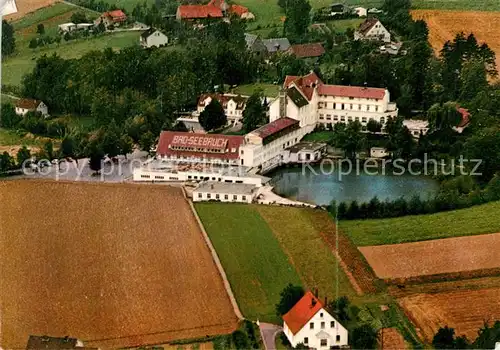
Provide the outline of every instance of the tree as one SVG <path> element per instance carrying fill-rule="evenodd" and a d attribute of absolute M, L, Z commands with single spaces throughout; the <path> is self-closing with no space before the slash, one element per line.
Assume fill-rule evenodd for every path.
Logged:
<path fill-rule="evenodd" d="M 16 43 L 15 45 L 14 29 L 12 25 L 5 20 L 2 20 L 2 37 L 1 54 L 5 57 L 11 55 L 15 50 L 15 49 Z"/>
<path fill-rule="evenodd" d="M 480 62 L 471 62 L 464 67 L 461 78 L 461 85 L 460 100 L 464 101 L 468 101 L 473 99 L 477 95 L 488 88 L 487 73 L 484 63 Z"/>
<path fill-rule="evenodd" d="M 495 344 L 500 341 L 500 321 L 497 320 L 490 328 L 489 323 L 485 323 L 483 327 L 478 331 L 478 336 L 473 343 L 474 348 L 481 349 L 491 349 L 495 348 Z"/>
<path fill-rule="evenodd" d="M 300 286 L 295 286 L 290 283 L 280 292 L 280 300 L 276 306 L 276 312 L 279 317 L 287 313 L 305 294 L 304 289 Z"/>
<path fill-rule="evenodd" d="M 106 129 L 104 136 L 102 147 L 103 151 L 108 157 L 113 158 L 120 154 L 120 131 L 114 119 L 113 119 Z"/>
<path fill-rule="evenodd" d="M 73 13 L 71 17 L 71 22 L 75 24 L 83 23 L 87 23 L 88 22 L 86 16 L 84 12 L 80 11 Z"/>
<path fill-rule="evenodd" d="M 435 104 L 429 109 L 427 113 L 429 124 L 430 130 L 439 130 L 450 129 L 458 125 L 462 117 L 460 113 L 457 109 L 456 103 L 452 102 L 446 102 L 444 105 Z"/>
<path fill-rule="evenodd" d="M 247 101 L 245 109 L 243 112 L 243 126 L 244 130 L 248 132 L 252 131 L 262 124 L 266 122 L 266 109 L 262 102 L 263 96 L 262 91 L 258 91 L 253 93 Z"/>
<path fill-rule="evenodd" d="M 37 25 L 37 34 L 42 35 L 46 34 L 45 33 L 45 28 L 43 23 L 41 23 Z"/>
<path fill-rule="evenodd" d="M 98 139 L 90 141 L 90 142 L 87 153 L 88 153 L 89 159 L 89 165 L 90 169 L 94 172 L 94 175 L 100 174 L 99 173 L 102 168 L 102 162 L 104 155 L 104 153 L 102 149 L 102 145 L 100 143 Z"/>
<path fill-rule="evenodd" d="M 371 118 L 367 124 L 367 130 L 372 133 L 376 133 L 381 131 L 382 127 L 382 124 Z"/>
<path fill-rule="evenodd" d="M 437 349 L 451 349 L 455 348 L 455 330 L 452 328 L 450 328 L 447 326 L 440 328 L 433 338 L 432 343 L 433 347 Z"/>
<path fill-rule="evenodd" d="M 120 138 L 119 142 L 119 146 L 122 154 L 127 158 L 127 155 L 133 152 L 133 146 L 134 145 L 133 140 L 130 136 L 126 135 L 122 135 Z"/>
<path fill-rule="evenodd" d="M 211 101 L 199 115 L 199 121 L 202 127 L 207 131 L 217 129 L 227 124 L 227 118 L 225 114 L 222 106 L 219 101 L 215 97 Z"/>
<path fill-rule="evenodd" d="M 335 123 L 334 128 L 333 144 L 337 147 L 342 149 L 345 151 L 346 157 L 350 158 L 354 158 L 357 152 L 361 150 L 364 146 L 366 142 L 366 136 L 362 132 L 362 124 L 358 121 L 353 121 L 355 122 L 350 122 L 346 125 L 345 123 Z"/>
<path fill-rule="evenodd" d="M 285 11 L 286 17 L 284 25 L 284 32 L 285 36 L 289 38 L 293 41 L 298 41 L 302 39 L 305 35 L 309 26 L 310 22 L 310 16 L 311 6 L 307 0 L 287 0 L 286 9 Z"/>
<path fill-rule="evenodd" d="M 236 330 L 231 334 L 232 340 L 234 345 L 237 350 L 246 350 L 250 348 L 250 343 L 248 337 L 244 332 L 240 330 Z"/>
<path fill-rule="evenodd" d="M 144 151 L 146 151 L 149 153 L 151 152 L 152 146 L 153 148 L 155 142 L 155 138 L 153 134 L 149 131 L 148 131 L 140 137 L 139 144 L 140 148 Z"/>
<path fill-rule="evenodd" d="M 43 148 L 45 154 L 48 159 L 51 160 L 54 158 L 54 149 L 52 141 L 49 140 L 44 143 Z"/>
<path fill-rule="evenodd" d="M 489 181 L 494 175 L 494 174 L 500 170 L 500 127 L 491 127 L 489 128 L 482 129 L 467 140 L 464 146 L 468 159 L 482 160 L 480 165 L 476 172 L 481 173 L 482 180 Z"/>
<path fill-rule="evenodd" d="M 10 155 L 8 152 L 4 151 L 0 156 L 0 174 L 10 170 L 14 168 L 15 164 L 14 165 L 14 160 Z"/>
<path fill-rule="evenodd" d="M 377 348 L 378 331 L 368 324 L 364 324 L 358 327 L 357 327 L 352 331 L 350 336 L 351 342 L 351 349 L 373 349 Z"/>
<path fill-rule="evenodd" d="M 0 120 L 0 127 L 2 127 L 8 129 L 12 129 L 18 126 L 20 122 L 23 119 L 18 115 L 16 114 L 14 106 L 10 104 L 5 103 L 1 105 Z"/>
<path fill-rule="evenodd" d="M 349 308 L 350 302 L 347 296 L 342 296 L 330 302 L 326 307 L 328 312 L 337 319 L 342 322 L 347 322 L 351 320 L 351 316 L 349 313 Z M 339 207 L 340 209 L 340 204 Z"/>
<path fill-rule="evenodd" d="M 74 157 L 75 153 L 75 144 L 74 139 L 70 136 L 65 136 L 61 142 L 60 151 L 61 156 L 65 158 L 72 157 Z"/>
<path fill-rule="evenodd" d="M 25 161 L 31 159 L 31 153 L 29 149 L 25 146 L 24 146 L 18 150 L 16 158 L 17 160 L 17 164 L 20 166 L 22 166 Z"/>

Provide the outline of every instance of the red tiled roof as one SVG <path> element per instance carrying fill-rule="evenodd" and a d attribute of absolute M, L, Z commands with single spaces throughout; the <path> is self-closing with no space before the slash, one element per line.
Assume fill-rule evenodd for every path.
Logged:
<path fill-rule="evenodd" d="M 292 76 L 288 76 L 285 78 L 284 87 L 288 88 L 293 81 L 295 86 L 299 89 L 308 100 L 311 100 L 314 89 L 314 86 L 319 85 L 323 83 L 319 77 L 313 72 L 309 73 L 309 74 L 302 77 Z"/>
<path fill-rule="evenodd" d="M 319 310 L 323 308 L 322 304 L 309 290 L 284 316 L 283 317 L 284 321 L 293 334 L 298 333 Z"/>
<path fill-rule="evenodd" d="M 304 44 L 292 45 L 289 50 L 292 53 L 297 57 L 299 58 L 318 57 L 324 54 L 325 53 L 325 49 L 323 47 L 321 43 L 310 43 L 308 44 Z"/>
<path fill-rule="evenodd" d="M 386 90 L 382 88 L 372 88 L 351 86 L 331 85 L 319 85 L 318 90 L 318 95 L 336 96 L 362 98 L 383 99 L 385 95 Z"/>
<path fill-rule="evenodd" d="M 460 122 L 457 126 L 458 127 L 462 127 L 462 128 L 466 126 L 470 123 L 470 114 L 468 110 L 468 109 L 463 108 L 459 107 L 458 106 L 457 111 L 461 114 L 462 118 Z"/>
<path fill-rule="evenodd" d="M 285 118 L 280 118 L 257 129 L 252 132 L 256 134 L 262 138 L 266 138 L 294 125 L 298 125 L 300 121 L 287 117 L 283 117 Z"/>
<path fill-rule="evenodd" d="M 235 14 L 241 17 L 244 14 L 250 11 L 245 7 L 241 5 L 232 5 L 230 9 L 230 12 Z"/>
<path fill-rule="evenodd" d="M 233 96 L 229 96 L 221 94 L 203 94 L 199 97 L 198 102 L 198 106 L 203 107 L 205 106 L 205 100 L 209 97 L 213 99 L 214 98 L 215 98 L 220 102 L 224 109 L 227 107 L 227 103 L 231 100 L 234 100 L 237 104 L 237 105 L 236 109 L 241 110 L 245 108 L 246 102 L 248 98 L 240 96 L 241 95 Z"/>
<path fill-rule="evenodd" d="M 42 101 L 34 99 L 24 98 L 23 99 L 19 99 L 16 103 L 16 107 L 22 108 L 23 109 L 34 110 L 39 106 Z"/>
<path fill-rule="evenodd" d="M 125 13 L 121 10 L 114 10 L 112 11 L 104 12 L 102 15 L 102 16 L 107 17 L 111 17 L 113 21 L 119 21 L 117 22 L 125 21 L 127 17 Z"/>
<path fill-rule="evenodd" d="M 159 142 L 157 148 L 157 155 L 163 156 L 168 155 L 172 155 L 188 157 L 193 156 L 206 158 L 225 159 L 237 159 L 239 155 L 239 148 L 244 141 L 244 136 L 232 136 L 216 134 L 202 134 L 183 132 L 163 131 L 160 136 Z M 194 149 L 208 149 L 225 150 L 225 153 L 216 153 L 200 151 Z M 171 149 L 172 146 L 191 148 L 188 150 Z"/>
<path fill-rule="evenodd" d="M 210 17 L 215 18 L 223 18 L 222 10 L 218 7 L 211 5 L 180 5 L 178 8 L 178 12 L 181 18 L 185 19 L 208 18 Z"/>

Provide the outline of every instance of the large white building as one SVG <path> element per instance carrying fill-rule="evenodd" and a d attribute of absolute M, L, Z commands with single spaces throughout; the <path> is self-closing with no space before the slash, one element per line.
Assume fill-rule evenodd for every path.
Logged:
<path fill-rule="evenodd" d="M 285 149 L 298 143 L 305 134 L 308 129 L 301 128 L 298 120 L 285 117 L 276 119 L 269 123 L 245 135 L 244 142 L 240 147 L 239 152 L 240 165 L 252 168 L 256 168 L 261 172 L 270 170 L 281 164 L 283 160 L 283 153 Z"/>
<path fill-rule="evenodd" d="M 312 349 L 329 349 L 332 347 L 339 347 L 348 345 L 348 330 L 343 326 L 331 315 L 326 311 L 318 298 L 308 291 L 294 306 L 290 311 L 283 316 L 284 323 L 283 328 L 284 333 L 291 344 L 295 348 L 300 342 Z"/>
<path fill-rule="evenodd" d="M 389 118 L 397 117 L 398 111 L 396 104 L 390 101 L 390 95 L 388 89 L 378 88 L 332 85 L 324 84 L 316 73 L 312 72 L 304 77 L 292 76 L 287 76 L 280 94 L 279 98 L 271 102 L 269 111 L 271 122 L 285 116 L 300 121 L 300 127 L 304 129 L 306 133 L 313 131 L 317 125 L 329 126 L 340 122 L 345 123 L 352 121 L 359 121 L 364 127 L 372 119 L 384 125 Z"/>
<path fill-rule="evenodd" d="M 207 181 L 201 183 L 193 192 L 193 202 L 206 201 L 233 202 L 248 203 L 252 202 L 257 192 L 257 187 L 250 184 L 234 183 L 230 183 L 211 181 Z"/>

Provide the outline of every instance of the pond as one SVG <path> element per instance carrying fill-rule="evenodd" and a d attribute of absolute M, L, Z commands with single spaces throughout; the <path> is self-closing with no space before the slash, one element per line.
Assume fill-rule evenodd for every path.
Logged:
<path fill-rule="evenodd" d="M 304 202 L 320 205 L 330 204 L 332 200 L 348 202 L 355 200 L 360 203 L 367 202 L 375 196 L 380 200 L 393 200 L 403 196 L 408 199 L 415 195 L 419 195 L 421 199 L 426 199 L 437 193 L 440 184 L 435 180 L 429 177 L 406 174 L 398 176 L 389 173 L 372 175 L 375 171 L 368 169 L 369 173 L 360 170 L 356 175 L 356 170 L 346 175 L 339 175 L 339 170 L 322 173 L 319 166 L 305 166 L 307 167 L 280 168 L 267 175 L 272 178 L 271 183 L 276 193 L 284 197 Z"/>

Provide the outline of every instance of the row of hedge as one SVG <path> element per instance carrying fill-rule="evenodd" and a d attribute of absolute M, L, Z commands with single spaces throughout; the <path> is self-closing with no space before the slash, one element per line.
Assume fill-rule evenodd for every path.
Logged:
<path fill-rule="evenodd" d="M 333 215 L 337 215 L 338 219 L 351 220 L 399 217 L 409 215 L 419 215 L 466 208 L 493 201 L 500 200 L 500 175 L 496 174 L 490 181 L 486 187 L 482 189 L 476 188 L 466 193 L 461 192 L 458 188 L 453 189 L 447 188 L 443 188 L 432 198 L 424 200 L 418 196 L 414 196 L 409 199 L 402 197 L 395 200 L 380 201 L 377 197 L 372 198 L 369 202 L 360 204 L 356 200 L 349 203 L 343 202 L 337 204 L 334 200 L 327 208 Z"/>

